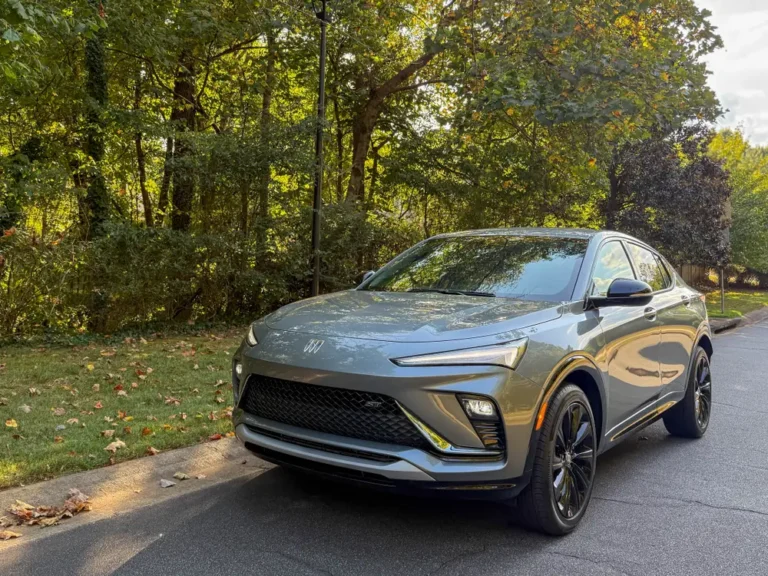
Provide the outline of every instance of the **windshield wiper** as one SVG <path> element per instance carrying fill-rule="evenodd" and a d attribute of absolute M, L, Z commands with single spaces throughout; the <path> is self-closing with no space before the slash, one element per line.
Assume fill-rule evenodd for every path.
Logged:
<path fill-rule="evenodd" d="M 427 288 L 411 288 L 406 291 L 409 292 L 427 292 L 438 293 L 452 295 L 479 296 L 482 297 L 496 297 L 495 293 L 487 292 L 449 289 Z"/>

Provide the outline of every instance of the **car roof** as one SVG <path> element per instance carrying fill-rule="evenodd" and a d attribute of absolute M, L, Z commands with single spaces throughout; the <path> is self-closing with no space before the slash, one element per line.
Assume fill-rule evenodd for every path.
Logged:
<path fill-rule="evenodd" d="M 434 236 L 434 238 L 444 238 L 474 236 L 525 236 L 591 240 L 593 238 L 598 237 L 618 236 L 635 240 L 631 236 L 621 233 L 605 230 L 599 230 L 578 228 L 516 227 L 514 228 L 501 228 L 472 230 L 442 234 Z"/>

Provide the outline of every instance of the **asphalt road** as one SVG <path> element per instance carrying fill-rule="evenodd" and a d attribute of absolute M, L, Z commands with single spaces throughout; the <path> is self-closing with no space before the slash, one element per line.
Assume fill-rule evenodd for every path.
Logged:
<path fill-rule="evenodd" d="M 768 574 L 768 381 L 768 321 L 717 337 L 713 368 L 714 409 L 709 429 L 703 440 L 689 441 L 669 437 L 660 422 L 642 431 L 599 459 L 596 486 L 588 514 L 575 533 L 559 540 L 529 533 L 515 526 L 512 510 L 500 504 L 408 499 L 303 480 L 279 469 L 205 490 L 0 551 L 0 574 L 27 575 L 49 574 L 192 575 L 228 574 L 311 575 L 381 574 L 416 575 L 436 574 L 607 575 Z"/>

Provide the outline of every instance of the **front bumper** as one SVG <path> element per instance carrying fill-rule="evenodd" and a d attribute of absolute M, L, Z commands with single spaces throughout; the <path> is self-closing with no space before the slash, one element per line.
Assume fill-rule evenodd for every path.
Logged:
<path fill-rule="evenodd" d="M 328 337 L 318 353 L 310 355 L 293 352 L 303 350 L 309 336 L 297 333 L 270 331 L 259 338 L 259 346 L 240 348 L 233 358 L 243 365 L 243 376 L 232 378 L 236 397 L 233 418 L 237 437 L 250 449 L 268 460 L 363 482 L 401 487 L 418 485 L 422 488 L 515 492 L 524 486 L 535 411 L 540 387 L 506 368 L 489 366 L 453 367 L 399 367 L 388 360 L 413 352 L 400 343 Z M 297 382 L 378 393 L 392 397 L 459 450 L 454 454 L 437 454 L 431 451 L 340 436 L 292 426 L 246 413 L 239 402 L 240 385 L 252 374 Z M 486 396 L 494 400 L 500 413 L 505 439 L 504 454 L 488 454 L 456 397 L 458 393 Z M 449 342 L 431 346 L 426 352 L 439 351 L 457 345 Z"/>

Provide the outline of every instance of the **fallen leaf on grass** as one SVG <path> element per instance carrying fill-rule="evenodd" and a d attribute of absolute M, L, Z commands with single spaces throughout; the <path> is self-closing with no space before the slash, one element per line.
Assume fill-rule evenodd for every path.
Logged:
<path fill-rule="evenodd" d="M 60 436 L 55 436 L 54 439 L 54 443 L 62 443 L 64 442 L 64 438 Z"/>
<path fill-rule="evenodd" d="M 235 436 L 235 432 L 234 431 L 230 431 L 225 434 L 225 437 L 230 438 Z"/>
<path fill-rule="evenodd" d="M 176 485 L 176 483 L 172 481 L 164 479 L 160 479 L 160 485 L 162 488 L 166 488 L 171 487 Z"/>
<path fill-rule="evenodd" d="M 123 433 L 127 435 L 132 433 L 132 428 L 129 426 L 125 426 L 123 429 Z"/>
<path fill-rule="evenodd" d="M 137 389 L 139 386 L 137 382 L 132 382 L 131 384 L 131 388 L 133 389 Z"/>
<path fill-rule="evenodd" d="M 220 396 L 216 396 L 215 398 L 215 402 L 220 404 L 225 402 L 225 400 L 224 398 Z"/>
<path fill-rule="evenodd" d="M 146 453 L 148 455 L 157 455 L 160 451 L 153 447 L 149 446 L 148 448 L 147 446 Z"/>
<path fill-rule="evenodd" d="M 0 540 L 6 541 L 15 538 L 21 537 L 23 535 L 22 534 L 8 530 L 2 530 L 4 531 L 0 531 Z"/>
<path fill-rule="evenodd" d="M 61 416 L 65 414 L 66 413 L 66 409 L 62 407 L 58 407 L 54 409 L 53 410 L 53 415 L 56 416 Z"/>
<path fill-rule="evenodd" d="M 166 423 L 162 426 L 164 430 L 169 431 L 173 429 L 173 428 L 174 427 L 169 424 Z"/>
<path fill-rule="evenodd" d="M 30 387 L 29 390 L 29 395 L 31 396 L 40 395 L 40 391 L 38 389 L 34 387 Z"/>
<path fill-rule="evenodd" d="M 199 474 L 198 476 L 197 474 L 195 478 L 199 480 L 206 479 L 206 475 L 202 474 Z"/>
<path fill-rule="evenodd" d="M 103 407 L 103 405 L 101 401 L 97 401 L 94 405 L 94 409 L 102 409 Z"/>
<path fill-rule="evenodd" d="M 218 420 L 218 416 L 212 411 L 211 411 L 208 416 L 208 419 L 212 421 Z"/>
<path fill-rule="evenodd" d="M 66 426 L 62 424 L 58 425 L 55 428 L 56 431 L 62 431 L 66 429 Z"/>
<path fill-rule="evenodd" d="M 210 441 L 214 441 L 221 440 L 223 437 L 223 435 L 219 433 L 215 433 L 215 434 L 209 436 L 208 439 Z"/>
<path fill-rule="evenodd" d="M 179 405 L 181 401 L 178 399 L 174 397 L 170 396 L 166 396 L 165 399 L 164 403 L 168 405 L 170 404 L 175 405 Z"/>
<path fill-rule="evenodd" d="M 101 356 L 106 357 L 111 357 L 115 355 L 117 351 L 113 350 L 101 350 L 100 353 Z"/>
<path fill-rule="evenodd" d="M 104 421 L 110 423 L 114 421 L 114 419 L 112 417 L 108 416 L 104 416 Z"/>
<path fill-rule="evenodd" d="M 112 390 L 119 391 L 123 390 L 123 388 L 122 384 L 117 384 Z"/>
<path fill-rule="evenodd" d="M 104 448 L 105 452 L 106 451 L 112 452 L 114 454 L 118 449 L 127 447 L 126 446 L 126 444 L 121 440 L 116 440 Z"/>
<path fill-rule="evenodd" d="M 79 420 L 76 418 L 71 418 L 67 420 L 67 424 L 72 425 L 79 423 Z"/>
<path fill-rule="evenodd" d="M 7 406 L 8 404 L 8 399 L 4 397 L 3 397 L 1 398 L 0 399 L 0 406 Z"/>
<path fill-rule="evenodd" d="M 93 371 L 95 368 L 96 367 L 92 364 L 90 363 L 86 365 L 86 369 L 89 371 Z"/>
<path fill-rule="evenodd" d="M 18 425 L 15 419 L 7 419 L 5 422 L 5 426 L 11 428 L 16 428 L 19 426 Z"/>
<path fill-rule="evenodd" d="M 25 439 L 26 438 L 22 435 L 18 434 L 13 434 L 12 437 L 15 440 Z"/>
<path fill-rule="evenodd" d="M 30 413 L 32 409 L 29 405 L 21 405 L 20 408 L 21 411 L 25 413 Z"/>
<path fill-rule="evenodd" d="M 152 430 L 148 427 L 144 427 L 141 432 L 142 436 L 147 436 L 152 434 Z"/>
<path fill-rule="evenodd" d="M 100 390 L 100 385 L 97 383 L 92 386 L 92 391 L 97 392 L 101 391 Z"/>
<path fill-rule="evenodd" d="M 1 518 L 0 516 L 0 528 L 5 528 L 16 525 L 15 523 L 6 516 L 2 516 Z"/>
<path fill-rule="evenodd" d="M 117 396 L 126 397 L 128 396 L 127 392 L 125 390 L 121 390 L 117 392 Z"/>
<path fill-rule="evenodd" d="M 180 480 L 186 480 L 190 478 L 190 476 L 182 472 L 176 472 L 173 476 L 175 479 Z"/>
<path fill-rule="evenodd" d="M 218 379 L 214 385 L 214 387 L 224 386 L 223 385 L 225 384 L 224 380 L 220 379 L 219 380 Z M 217 391 L 217 393 L 220 393 L 220 391 Z"/>
<path fill-rule="evenodd" d="M 101 433 L 101 436 L 108 438 L 114 437 L 113 436 L 116 430 L 108 429 L 107 430 L 103 430 Z"/>

